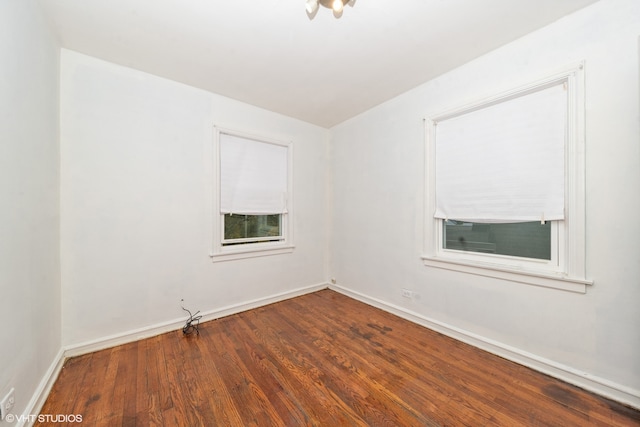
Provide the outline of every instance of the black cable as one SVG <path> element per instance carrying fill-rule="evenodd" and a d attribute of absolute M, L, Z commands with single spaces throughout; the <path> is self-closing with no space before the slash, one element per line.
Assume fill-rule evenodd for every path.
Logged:
<path fill-rule="evenodd" d="M 184 335 L 189 335 L 195 331 L 198 336 L 199 334 L 199 322 L 202 317 L 202 315 L 197 316 L 200 311 L 197 311 L 194 315 L 187 309 L 185 309 L 181 304 L 181 308 L 189 314 L 189 320 L 188 318 L 185 325 L 182 329 Z"/>

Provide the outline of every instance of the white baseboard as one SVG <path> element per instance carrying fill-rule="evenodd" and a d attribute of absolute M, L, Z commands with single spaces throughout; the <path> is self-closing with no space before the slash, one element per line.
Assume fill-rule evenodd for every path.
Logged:
<path fill-rule="evenodd" d="M 331 283 L 328 288 L 360 301 L 373 306 L 430 329 L 517 363 L 533 369 L 602 396 L 619 402 L 640 410 L 640 390 L 633 389 L 553 361 L 504 344 L 427 317 L 409 310 Z"/>
<path fill-rule="evenodd" d="M 168 332 L 181 329 L 185 323 L 185 317 L 180 318 L 124 332 L 103 337 L 82 343 L 66 346 L 64 349 L 64 357 L 73 357 L 155 336 Z M 202 315 L 201 322 L 212 320 L 270 304 L 328 288 L 328 283 L 321 283 L 284 292 L 261 298 L 256 299 L 211 310 L 199 313 Z"/>
<path fill-rule="evenodd" d="M 39 414 L 63 366 L 65 358 L 64 355 L 64 350 L 61 348 L 57 354 L 40 382 L 27 406 L 24 411 L 21 417 L 15 418 L 18 420 L 15 427 L 32 426 L 36 420 L 34 414 Z"/>

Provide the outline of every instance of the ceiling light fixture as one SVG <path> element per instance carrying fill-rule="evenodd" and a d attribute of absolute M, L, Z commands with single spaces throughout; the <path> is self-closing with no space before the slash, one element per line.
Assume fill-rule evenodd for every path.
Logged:
<path fill-rule="evenodd" d="M 332 9 L 335 17 L 339 17 L 342 13 L 344 6 L 351 3 L 351 4 L 355 2 L 355 0 L 306 0 L 305 6 L 306 10 L 309 15 L 313 15 L 317 12 L 319 4 L 327 8 Z"/>

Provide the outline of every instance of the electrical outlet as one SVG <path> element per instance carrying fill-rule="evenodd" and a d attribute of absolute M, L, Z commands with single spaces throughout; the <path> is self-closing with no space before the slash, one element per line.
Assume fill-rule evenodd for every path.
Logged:
<path fill-rule="evenodd" d="M 402 288 L 402 296 L 409 299 L 413 298 L 413 292 L 407 289 Z"/>
<path fill-rule="evenodd" d="M 14 387 L 5 396 L 0 402 L 0 420 L 3 420 L 7 414 L 11 411 L 15 404 L 14 393 Z"/>

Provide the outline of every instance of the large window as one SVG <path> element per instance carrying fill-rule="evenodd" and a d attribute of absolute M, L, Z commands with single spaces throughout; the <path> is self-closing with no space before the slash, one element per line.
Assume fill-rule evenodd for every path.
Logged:
<path fill-rule="evenodd" d="M 293 246 L 290 227 L 291 209 L 291 144 L 267 139 L 235 131 L 216 128 L 214 142 L 215 163 L 214 167 L 217 184 L 214 205 L 215 211 L 213 257 L 215 261 L 290 252 Z"/>
<path fill-rule="evenodd" d="M 582 292 L 586 289 L 584 258 L 584 205 L 583 75 L 582 64 L 568 71 L 524 87 L 426 119 L 427 140 L 426 161 L 427 166 L 425 240 L 425 265 L 534 284 Z"/>
<path fill-rule="evenodd" d="M 552 221 L 544 222 L 490 223 L 467 222 L 451 220 L 445 220 L 443 226 L 443 249 L 467 252 L 493 254 L 545 261 L 552 261 L 552 246 L 558 244 L 552 240 Z"/>

